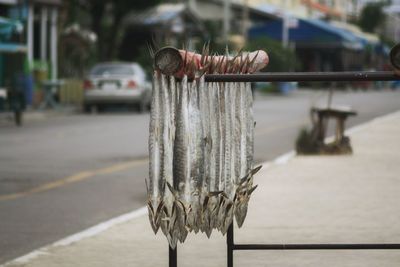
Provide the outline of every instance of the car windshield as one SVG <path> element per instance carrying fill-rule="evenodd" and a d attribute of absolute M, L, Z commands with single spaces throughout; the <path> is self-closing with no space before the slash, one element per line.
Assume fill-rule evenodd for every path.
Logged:
<path fill-rule="evenodd" d="M 98 65 L 93 68 L 90 73 L 92 75 L 100 76 L 119 75 L 133 75 L 134 73 L 133 68 L 127 65 Z"/>

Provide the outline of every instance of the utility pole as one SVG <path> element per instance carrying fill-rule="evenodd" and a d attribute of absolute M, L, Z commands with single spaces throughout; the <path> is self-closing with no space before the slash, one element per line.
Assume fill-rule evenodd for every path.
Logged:
<path fill-rule="evenodd" d="M 28 5 L 28 9 L 27 28 L 27 41 L 28 51 L 27 56 L 29 64 L 29 67 L 31 67 L 33 63 L 34 44 L 33 40 L 34 36 L 34 8 L 32 3 L 29 3 Z"/>
<path fill-rule="evenodd" d="M 196 12 L 196 4 L 197 6 L 196 0 L 189 0 L 189 8 L 191 12 Z"/>
<path fill-rule="evenodd" d="M 398 22 L 394 23 L 394 26 L 393 39 L 396 43 L 399 42 L 399 27 L 400 19 L 397 14 L 394 14 L 390 17 L 392 17 Z"/>
<path fill-rule="evenodd" d="M 289 35 L 288 14 L 287 9 L 288 11 L 288 0 L 284 0 L 283 20 L 282 35 L 282 46 L 286 48 L 288 47 Z"/>
<path fill-rule="evenodd" d="M 46 62 L 47 60 L 47 31 L 48 15 L 47 8 L 45 7 L 41 7 L 40 24 L 40 42 L 41 40 L 40 47 L 40 55 L 41 61 Z"/>
<path fill-rule="evenodd" d="M 391 30 L 393 30 L 393 41 L 397 42 L 395 43 L 399 42 L 400 38 L 400 29 L 399 31 L 400 17 L 395 13 L 386 13 L 387 16 L 393 21 L 395 21 L 396 22 L 392 24 L 392 29 L 390 27 L 388 31 L 384 31 L 388 33 L 386 34 L 389 34 Z"/>
<path fill-rule="evenodd" d="M 242 34 L 245 44 L 247 41 L 248 36 L 249 18 L 249 11 L 248 0 L 244 0 L 243 6 L 242 21 Z"/>
<path fill-rule="evenodd" d="M 58 34 L 57 30 L 58 12 L 57 7 L 53 7 L 51 11 L 51 15 L 50 20 L 51 24 L 50 33 L 51 31 L 50 48 L 51 69 L 51 78 L 54 82 L 58 77 L 58 55 L 57 51 L 58 45 Z"/>
<path fill-rule="evenodd" d="M 227 44 L 230 31 L 230 25 L 231 7 L 231 0 L 224 0 L 223 7 L 223 37 L 225 44 Z"/>

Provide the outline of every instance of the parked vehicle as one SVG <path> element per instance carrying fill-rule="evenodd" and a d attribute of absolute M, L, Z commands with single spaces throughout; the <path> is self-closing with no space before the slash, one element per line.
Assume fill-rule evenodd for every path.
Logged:
<path fill-rule="evenodd" d="M 101 63 L 94 66 L 91 70 L 87 78 L 84 82 L 84 111 L 89 112 L 95 109 L 99 110 L 107 106 L 118 104 L 121 105 L 136 106 L 138 111 L 141 112 L 145 111 L 150 105 L 151 97 L 151 83 L 147 80 L 146 75 L 142 67 L 136 63 L 121 63 L 111 62 L 109 63 Z"/>

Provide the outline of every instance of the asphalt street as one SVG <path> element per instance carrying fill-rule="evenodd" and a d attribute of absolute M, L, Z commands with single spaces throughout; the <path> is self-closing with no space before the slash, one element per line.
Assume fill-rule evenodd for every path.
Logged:
<path fill-rule="evenodd" d="M 149 116 L 144 114 L 112 112 L 98 115 L 85 115 L 77 114 L 65 116 L 57 116 L 41 120 L 29 121 L 22 127 L 18 128 L 9 123 L 0 124 L 0 263 L 4 262 L 67 236 L 83 230 L 100 222 L 133 210 L 145 205 L 145 187 L 144 180 L 148 172 L 147 147 L 148 126 Z M 301 127 L 309 124 L 309 108 L 314 104 L 327 102 L 327 93 L 319 91 L 300 91 L 287 96 L 271 96 L 257 95 L 254 108 L 257 121 L 255 143 L 255 161 L 262 162 L 272 159 L 283 153 L 293 149 L 295 139 Z M 355 92 L 335 93 L 333 103 L 352 106 L 360 114 L 349 119 L 348 127 L 400 109 L 400 92 L 384 91 L 370 91 L 368 92 Z"/>

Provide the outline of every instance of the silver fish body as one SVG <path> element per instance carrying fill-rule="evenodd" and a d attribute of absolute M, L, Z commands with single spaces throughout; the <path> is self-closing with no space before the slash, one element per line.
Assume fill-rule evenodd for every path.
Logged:
<path fill-rule="evenodd" d="M 174 106 L 171 105 L 173 96 L 176 89 L 173 81 L 168 81 L 168 77 L 161 75 L 161 100 L 162 98 L 161 104 L 163 117 L 162 124 L 162 134 L 161 132 L 163 143 L 162 141 L 163 146 L 162 163 L 163 161 L 161 172 L 162 177 L 165 183 L 173 184 L 173 155 L 174 133 Z M 163 211 L 161 215 L 161 224 L 160 224 L 162 231 L 165 235 L 168 235 L 170 226 L 170 219 L 172 211 L 173 195 L 168 186 L 164 186 L 163 199 Z"/>
<path fill-rule="evenodd" d="M 151 109 L 150 122 L 149 127 L 150 131 L 149 140 L 149 153 L 150 157 L 149 162 L 149 181 L 147 182 L 148 205 L 150 222 L 153 230 L 156 234 L 160 226 L 161 213 L 163 206 L 163 193 L 165 184 L 162 178 L 161 171 L 163 164 L 163 142 L 161 134 L 163 122 L 162 121 L 162 100 L 160 84 L 160 75 L 155 72 L 153 80 L 153 85 Z"/>
<path fill-rule="evenodd" d="M 183 216 L 179 216 L 173 228 L 180 241 L 183 242 L 187 235 L 187 231 L 186 227 L 188 210 L 189 210 L 191 190 L 190 181 L 191 162 L 190 145 L 189 111 L 188 108 L 189 100 L 187 76 L 184 76 L 179 91 L 179 102 L 177 103 L 175 119 L 176 121 L 176 125 L 173 155 L 173 188 L 176 198 L 174 204 L 176 214 L 183 214 Z"/>
<path fill-rule="evenodd" d="M 242 226 L 244 221 L 247 214 L 248 204 L 250 196 L 257 187 L 253 187 L 253 177 L 255 173 L 260 169 L 258 168 L 253 169 L 254 133 L 254 126 L 253 108 L 252 110 L 253 102 L 253 97 L 250 83 L 246 83 L 245 86 L 246 116 L 246 156 L 246 167 L 247 175 L 242 179 L 241 183 L 237 189 L 236 198 L 235 217 L 239 227 Z"/>
<path fill-rule="evenodd" d="M 150 157 L 149 178 L 146 182 L 148 193 L 148 204 L 150 224 L 155 234 L 160 227 L 171 247 L 175 248 L 178 241 L 184 242 L 189 232 L 204 231 L 209 238 L 214 228 L 225 234 L 235 217 L 239 227 L 242 226 L 247 213 L 249 198 L 257 186 L 253 186 L 253 177 L 260 167 L 253 168 L 254 121 L 252 108 L 253 102 L 250 83 L 206 83 L 203 76 L 198 80 L 189 82 L 186 75 L 178 82 L 175 78 L 154 73 L 152 104 L 150 118 L 149 151 Z"/>
<path fill-rule="evenodd" d="M 191 158 L 190 167 L 190 193 L 190 209 L 188 213 L 188 219 L 187 226 L 196 233 L 199 231 L 201 223 L 201 205 L 200 201 L 203 182 L 204 147 L 204 141 L 200 109 L 199 92 L 199 88 L 197 82 L 194 80 L 189 88 L 189 101 L 188 105 L 189 123 L 189 149 Z"/>
<path fill-rule="evenodd" d="M 247 116 L 246 124 L 247 122 L 246 132 L 247 136 L 246 137 L 246 149 L 247 171 L 250 171 L 253 167 L 254 142 L 254 130 L 255 128 L 253 112 L 253 96 L 251 88 L 251 83 L 247 83 L 245 84 L 246 106 L 246 118 Z"/>

